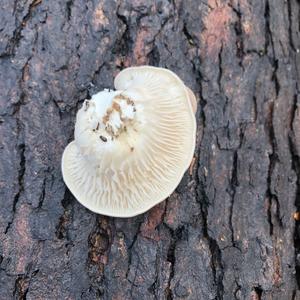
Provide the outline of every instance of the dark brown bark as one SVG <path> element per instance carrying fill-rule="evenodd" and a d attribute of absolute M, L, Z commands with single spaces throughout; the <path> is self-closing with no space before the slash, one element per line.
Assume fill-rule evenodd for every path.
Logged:
<path fill-rule="evenodd" d="M 300 220 L 296 210 L 300 208 L 300 115 L 299 109 L 300 35 L 300 4 L 298 0 L 187 0 L 128 1 L 94 0 L 30 0 L 1 0 L 0 23 L 0 236 L 1 244 L 0 299 L 279 299 L 300 299 Z M 113 78 L 123 67 L 146 64 L 169 68 L 178 74 L 200 99 L 197 114 L 198 130 L 194 169 L 186 174 L 178 188 L 167 200 L 143 215 L 128 219 L 111 218 L 93 214 L 78 203 L 64 185 L 59 167 L 63 149 L 73 137 L 75 114 L 85 98 L 106 87 L 113 88 Z"/>

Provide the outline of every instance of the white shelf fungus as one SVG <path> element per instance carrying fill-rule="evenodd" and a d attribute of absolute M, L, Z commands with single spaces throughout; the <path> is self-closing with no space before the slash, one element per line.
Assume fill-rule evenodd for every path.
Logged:
<path fill-rule="evenodd" d="M 117 91 L 105 90 L 100 92 L 93 96 L 91 100 L 86 100 L 77 114 L 75 129 L 75 139 L 65 149 L 62 159 L 62 170 L 64 181 L 70 190 L 80 203 L 92 211 L 106 215 L 120 217 L 131 217 L 144 212 L 165 199 L 173 192 L 189 166 L 193 156 L 195 145 L 196 122 L 194 114 L 196 107 L 196 100 L 194 95 L 174 73 L 165 69 L 146 66 L 128 68 L 120 72 L 115 79 L 114 84 Z"/>

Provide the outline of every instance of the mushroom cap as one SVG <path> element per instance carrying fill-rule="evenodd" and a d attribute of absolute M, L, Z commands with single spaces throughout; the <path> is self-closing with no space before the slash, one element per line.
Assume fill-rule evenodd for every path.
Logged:
<path fill-rule="evenodd" d="M 190 92 L 177 75 L 166 69 L 147 66 L 126 68 L 118 74 L 114 81 L 116 91 L 105 90 L 93 96 L 91 100 L 85 102 L 77 114 L 75 129 L 75 139 L 65 148 L 62 159 L 62 171 L 64 180 L 69 189 L 80 203 L 92 211 L 105 215 L 119 217 L 131 217 L 142 213 L 164 200 L 173 192 L 181 180 L 193 157 L 195 146 L 196 122 L 190 97 Z"/>

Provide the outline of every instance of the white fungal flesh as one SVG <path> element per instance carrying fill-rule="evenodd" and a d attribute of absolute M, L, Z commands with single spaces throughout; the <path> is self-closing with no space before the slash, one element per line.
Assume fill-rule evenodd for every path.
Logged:
<path fill-rule="evenodd" d="M 93 96 L 91 100 L 84 103 L 83 107 L 78 111 L 75 129 L 75 141 L 69 144 L 64 153 L 62 161 L 62 167 L 64 179 L 69 188 L 77 199 L 85 206 L 91 210 L 102 214 L 121 217 L 134 216 L 147 210 L 170 195 L 178 184 L 189 165 L 193 155 L 195 144 L 195 132 L 196 126 L 195 119 L 185 86 L 175 74 L 167 70 L 151 67 L 136 67 L 123 70 L 116 78 L 115 83 L 116 91 L 103 91 Z"/>

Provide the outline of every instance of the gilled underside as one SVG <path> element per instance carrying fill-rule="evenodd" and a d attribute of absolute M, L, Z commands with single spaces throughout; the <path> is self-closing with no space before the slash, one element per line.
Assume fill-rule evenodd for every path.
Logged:
<path fill-rule="evenodd" d="M 86 102 L 78 113 L 75 129 L 75 141 L 69 144 L 65 151 L 63 159 L 63 170 L 65 182 L 78 200 L 86 207 L 99 213 L 116 216 L 130 216 L 138 214 L 148 209 L 168 197 L 176 187 L 190 162 L 194 148 L 194 142 L 195 122 L 184 85 L 167 73 L 161 78 L 154 72 L 141 72 L 137 67 L 137 73 L 132 75 L 138 77 L 143 84 L 134 83 L 130 86 L 121 86 L 121 91 L 104 91 L 94 96 L 90 101 Z"/>

